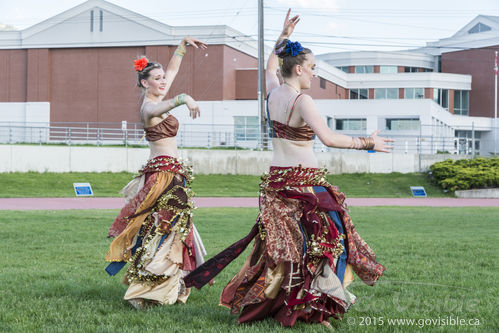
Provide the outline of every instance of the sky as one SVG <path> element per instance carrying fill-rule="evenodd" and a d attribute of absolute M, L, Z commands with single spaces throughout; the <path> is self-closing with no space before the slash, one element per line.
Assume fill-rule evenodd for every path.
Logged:
<path fill-rule="evenodd" d="M 292 39 L 300 41 L 303 45 L 312 49 L 315 54 L 334 52 L 365 50 L 373 50 L 388 51 L 409 49 L 424 46 L 428 42 L 450 37 L 478 15 L 488 15 L 499 16 L 499 0 L 421 0 L 415 1 L 391 0 L 264 0 L 264 11 L 265 41 L 270 47 L 280 33 L 287 9 L 292 7 L 292 13 L 300 15 L 301 19 L 296 28 Z M 212 25 L 225 24 L 249 36 L 257 38 L 258 21 L 257 0 L 140 0 L 110 0 L 110 2 L 172 26 L 193 25 Z M 0 0 L 0 24 L 8 25 L 20 30 L 24 29 L 80 4 L 86 1 L 78 0 L 20 0 L 12 1 Z"/>

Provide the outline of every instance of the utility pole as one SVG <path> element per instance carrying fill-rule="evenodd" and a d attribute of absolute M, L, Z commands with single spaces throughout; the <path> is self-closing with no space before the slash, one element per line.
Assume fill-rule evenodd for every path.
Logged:
<path fill-rule="evenodd" d="M 258 106 L 260 122 L 260 135 L 263 149 L 266 149 L 268 145 L 267 140 L 267 129 L 265 115 L 265 86 L 264 63 L 264 21 L 263 0 L 258 0 Z"/>
<path fill-rule="evenodd" d="M 499 69 L 498 66 L 498 51 L 495 51 L 495 63 L 494 68 L 495 80 L 495 84 L 494 95 L 495 97 L 494 102 L 495 100 L 494 107 L 494 156 L 497 156 L 497 78 Z"/>

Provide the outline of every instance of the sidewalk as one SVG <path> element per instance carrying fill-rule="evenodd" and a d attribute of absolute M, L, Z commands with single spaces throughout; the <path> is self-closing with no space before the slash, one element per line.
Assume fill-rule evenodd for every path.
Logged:
<path fill-rule="evenodd" d="M 124 203 L 124 198 L 0 198 L 0 210 L 56 210 L 79 209 L 119 209 L 123 207 Z M 448 198 L 348 198 L 346 201 L 348 205 L 352 207 L 361 206 L 369 207 L 374 206 L 400 206 L 433 207 L 499 207 L 499 199 L 470 199 Z M 198 197 L 194 199 L 196 207 L 258 207 L 258 198 L 254 197 Z"/>

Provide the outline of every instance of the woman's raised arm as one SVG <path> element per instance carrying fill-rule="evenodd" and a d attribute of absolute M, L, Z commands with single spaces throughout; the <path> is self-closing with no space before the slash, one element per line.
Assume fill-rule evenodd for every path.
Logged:
<path fill-rule="evenodd" d="M 207 45 L 203 42 L 189 36 L 185 36 L 179 45 L 171 58 L 165 71 L 166 85 L 166 91 L 169 91 L 173 81 L 178 73 L 182 59 L 186 52 L 186 45 L 189 44 L 196 48 L 207 49 Z"/>
<path fill-rule="evenodd" d="M 290 19 L 289 18 L 290 13 L 292 9 L 289 9 L 286 16 L 281 34 L 276 42 L 276 46 L 273 51 L 270 55 L 267 62 L 266 72 L 266 89 L 268 93 L 273 89 L 280 85 L 279 80 L 277 75 L 277 71 L 279 66 L 279 62 L 278 57 L 275 53 L 276 48 L 282 44 L 283 44 L 285 40 L 289 38 L 294 30 L 294 28 L 299 21 L 299 16 L 297 15 Z"/>

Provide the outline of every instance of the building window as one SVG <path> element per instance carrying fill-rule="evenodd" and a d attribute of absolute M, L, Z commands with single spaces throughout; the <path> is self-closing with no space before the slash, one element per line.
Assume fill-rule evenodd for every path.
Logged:
<path fill-rule="evenodd" d="M 374 73 L 374 66 L 355 66 L 355 73 Z"/>
<path fill-rule="evenodd" d="M 404 91 L 404 98 L 407 99 L 423 99 L 424 97 L 424 88 L 405 88 Z"/>
<path fill-rule="evenodd" d="M 351 89 L 350 92 L 350 99 L 368 99 L 368 89 Z"/>
<path fill-rule="evenodd" d="M 346 73 L 349 73 L 349 66 L 338 66 L 337 68 L 341 70 Z"/>
<path fill-rule="evenodd" d="M 234 129 L 235 135 L 237 140 L 241 141 L 258 140 L 259 127 L 258 116 L 234 116 Z"/>
<path fill-rule="evenodd" d="M 384 65 L 380 66 L 380 73 L 397 73 L 398 71 L 398 67 L 396 66 L 382 66 Z"/>
<path fill-rule="evenodd" d="M 366 129 L 366 120 L 365 118 L 362 118 L 358 119 L 336 119 L 336 130 L 353 131 L 365 131 Z"/>
<path fill-rule="evenodd" d="M 473 135 L 472 131 L 466 130 L 456 130 L 455 133 L 455 137 L 462 138 L 467 138 L 472 139 Z M 481 132 L 479 131 L 475 131 L 475 139 L 480 139 L 481 137 Z"/>
<path fill-rule="evenodd" d="M 327 126 L 331 129 L 335 128 L 334 127 L 334 118 L 327 116 Z"/>
<path fill-rule="evenodd" d="M 423 68 L 423 72 L 433 72 L 433 69 L 429 68 Z"/>
<path fill-rule="evenodd" d="M 92 9 L 90 12 L 90 32 L 93 32 L 93 26 L 94 16 L 94 12 Z"/>
<path fill-rule="evenodd" d="M 447 110 L 448 110 L 448 89 L 440 89 L 434 88 L 433 96 L 433 100 Z"/>
<path fill-rule="evenodd" d="M 324 78 L 320 77 L 320 88 L 325 89 L 326 89 L 326 80 Z"/>
<path fill-rule="evenodd" d="M 470 34 L 482 32 L 489 31 L 491 30 L 491 27 L 482 23 L 479 22 L 472 28 L 467 32 Z"/>
<path fill-rule="evenodd" d="M 469 114 L 469 92 L 464 90 L 455 90 L 454 93 L 454 114 L 468 116 Z"/>
<path fill-rule="evenodd" d="M 456 150 L 460 154 L 471 154 L 473 150 L 473 135 L 472 131 L 462 130 L 456 130 L 455 133 L 456 140 L 455 138 L 454 145 Z M 474 136 L 475 152 L 479 153 L 480 149 L 481 132 L 475 130 Z"/>
<path fill-rule="evenodd" d="M 398 88 L 375 88 L 374 91 L 374 98 L 377 99 L 398 99 Z"/>
<path fill-rule="evenodd" d="M 406 67 L 408 66 L 404 67 L 404 72 L 418 72 L 418 67 Z"/>
<path fill-rule="evenodd" d="M 396 118 L 392 119 L 386 119 L 386 126 L 387 130 L 418 130 L 419 128 L 419 119 L 417 118 Z"/>
<path fill-rule="evenodd" d="M 99 24 L 100 28 L 99 29 L 101 33 L 103 30 L 103 12 L 104 11 L 100 10 L 100 19 L 99 17 L 100 26 Z"/>

